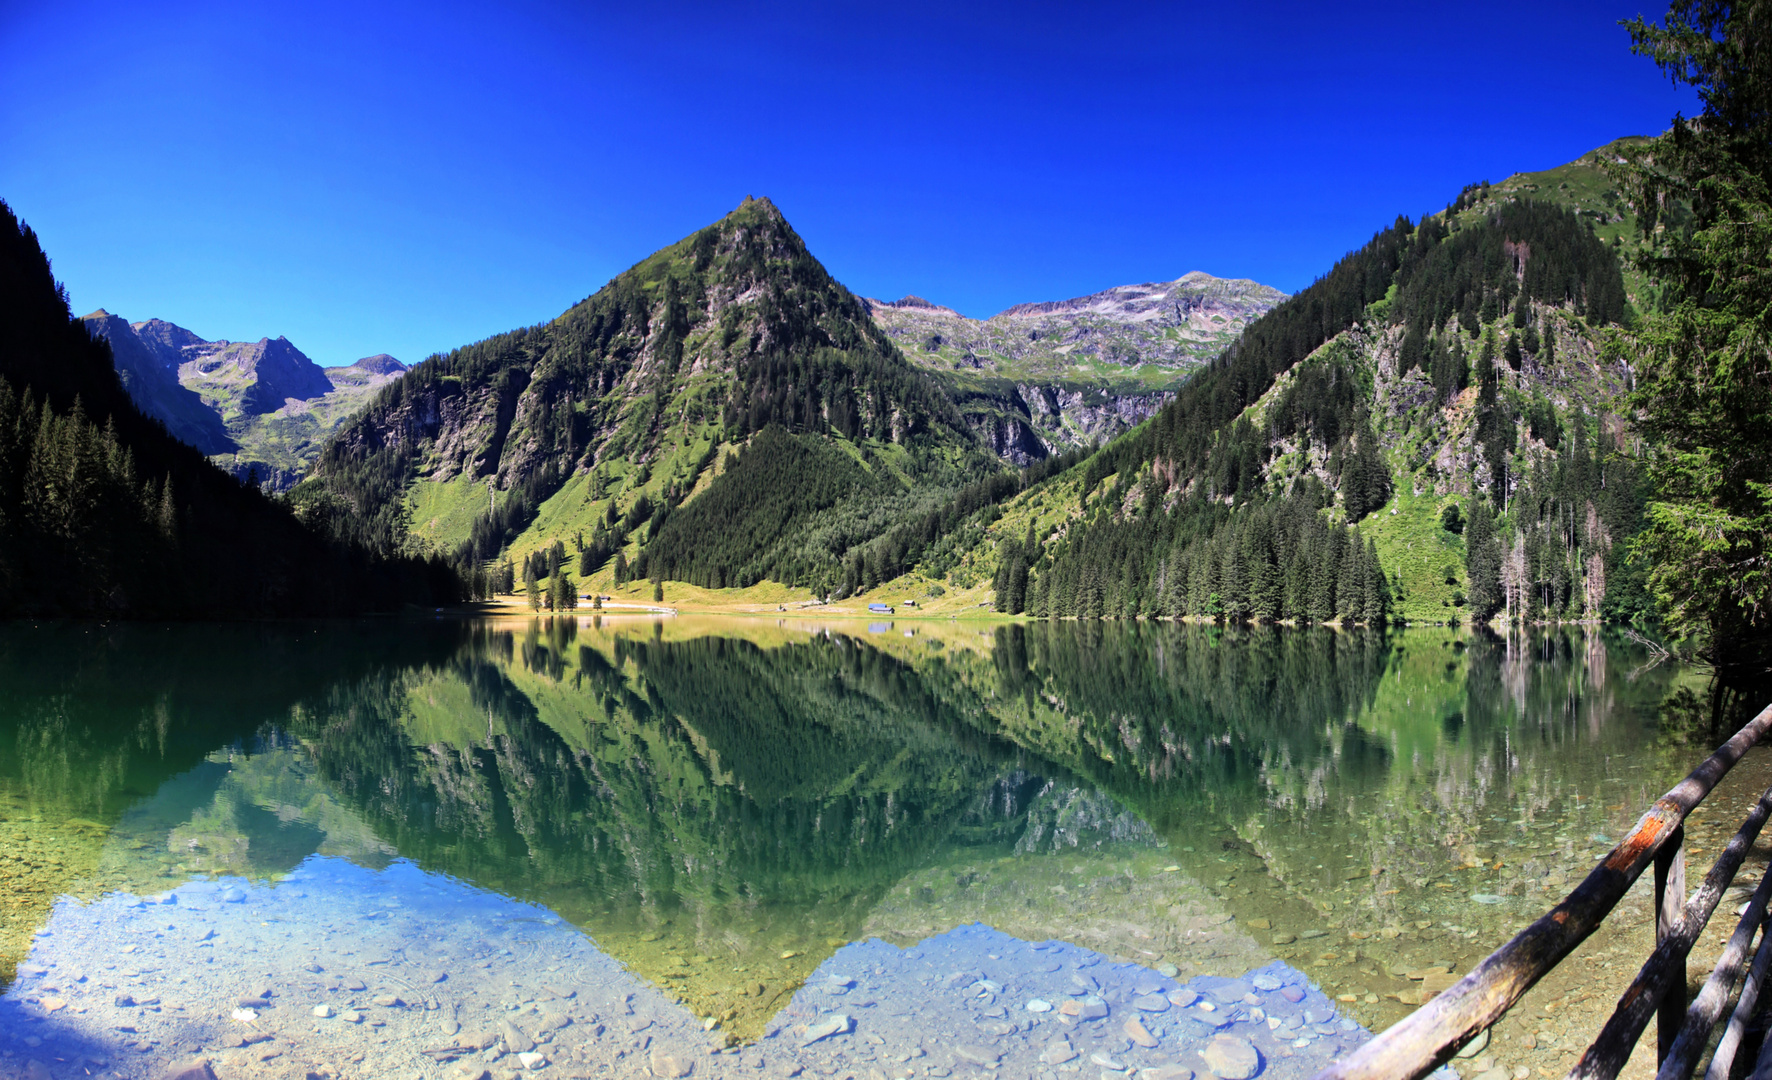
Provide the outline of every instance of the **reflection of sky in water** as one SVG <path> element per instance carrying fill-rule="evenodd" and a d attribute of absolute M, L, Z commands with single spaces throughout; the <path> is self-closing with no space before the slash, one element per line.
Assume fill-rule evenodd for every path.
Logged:
<path fill-rule="evenodd" d="M 1060 942 L 1030 944 L 981 926 L 962 927 L 904 950 L 876 940 L 845 946 L 823 962 L 752 1045 L 734 1046 L 665 994 L 599 951 L 591 939 L 544 908 L 499 896 L 399 860 L 378 871 L 316 855 L 272 886 L 235 878 L 194 881 L 147 900 L 125 895 L 59 905 L 0 1007 L 0 1052 L 18 1074 L 153 1076 L 194 1057 L 211 1061 L 220 1075 L 472 1076 L 488 1066 L 556 1075 L 786 1075 L 835 1067 L 900 1076 L 940 1076 L 982 1065 L 1025 1076 L 1049 1067 L 1150 1070 L 1152 1078 L 1242 1055 L 1266 1077 L 1303 1077 L 1366 1036 L 1296 972 L 1278 963 L 1241 979 L 1202 977 L 1187 983 Z"/>

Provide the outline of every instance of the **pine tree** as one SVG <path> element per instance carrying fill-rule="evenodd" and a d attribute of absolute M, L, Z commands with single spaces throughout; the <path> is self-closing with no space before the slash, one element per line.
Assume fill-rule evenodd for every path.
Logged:
<path fill-rule="evenodd" d="M 1676 116 L 1671 129 L 1636 152 L 1627 179 L 1646 236 L 1656 243 L 1645 267 L 1663 282 L 1662 304 L 1631 342 L 1638 378 L 1629 402 L 1662 449 L 1652 465 L 1657 488 L 1633 552 L 1650 566 L 1648 586 L 1667 612 L 1666 628 L 1694 638 L 1724 668 L 1748 661 L 1763 674 L 1772 642 L 1772 397 L 1772 259 L 1772 12 L 1768 3 L 1681 3 L 1671 3 L 1662 28 L 1637 19 L 1626 23 L 1636 53 L 1650 57 L 1670 77 L 1695 89 L 1705 108 L 1696 123 Z"/>
<path fill-rule="evenodd" d="M 1382 626 L 1387 622 L 1391 598 L 1389 584 L 1383 572 L 1374 540 L 1368 540 L 1366 548 L 1367 578 L 1362 616 L 1367 625 Z"/>
<path fill-rule="evenodd" d="M 1501 609 L 1503 602 L 1501 579 L 1502 556 L 1493 516 L 1483 500 L 1473 498 L 1465 532 L 1466 551 L 1467 607 L 1474 623 L 1488 622 Z"/>

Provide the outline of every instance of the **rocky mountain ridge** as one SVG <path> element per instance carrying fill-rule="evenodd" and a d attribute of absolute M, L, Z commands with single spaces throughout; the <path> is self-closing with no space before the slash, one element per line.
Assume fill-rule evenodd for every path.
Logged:
<path fill-rule="evenodd" d="M 1171 282 L 1124 285 L 1068 300 L 1017 304 L 983 321 L 912 295 L 898 301 L 868 301 L 873 318 L 912 360 L 935 369 L 1065 381 L 1137 381 L 1151 388 L 1169 388 L 1234 340 L 1244 327 L 1286 297 L 1281 291 L 1245 279 L 1223 279 L 1195 270 Z"/>
<path fill-rule="evenodd" d="M 163 422 L 171 433 L 241 477 L 251 475 L 279 490 L 292 486 L 318 454 L 322 440 L 337 424 L 360 408 L 370 393 L 404 372 L 407 366 L 387 354 L 366 357 L 349 366 L 324 369 L 282 336 L 250 342 L 208 340 L 176 324 L 157 318 L 131 323 L 100 308 L 83 319 L 92 334 L 109 342 L 117 369 L 133 399 L 143 411 Z"/>
<path fill-rule="evenodd" d="M 1169 282 L 1126 285 L 1067 300 L 1018 304 L 982 321 L 915 295 L 892 301 L 868 300 L 873 319 L 912 361 L 934 371 L 950 386 L 971 427 L 1004 459 L 1018 465 L 1114 438 L 1151 416 L 1194 370 L 1236 339 L 1242 328 L 1286 297 L 1284 293 L 1248 280 L 1223 279 L 1195 271 Z"/>

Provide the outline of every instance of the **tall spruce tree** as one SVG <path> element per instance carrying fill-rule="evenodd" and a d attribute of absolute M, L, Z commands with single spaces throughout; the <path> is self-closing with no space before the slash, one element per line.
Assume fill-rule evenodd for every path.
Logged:
<path fill-rule="evenodd" d="M 1466 545 L 1467 609 L 1473 622 L 1482 623 L 1491 620 L 1504 605 L 1501 583 L 1502 554 L 1494 517 L 1486 503 L 1481 498 L 1472 498 L 1465 535 Z"/>
<path fill-rule="evenodd" d="M 1656 490 L 1634 550 L 1649 563 L 1648 584 L 1666 612 L 1669 629 L 1696 638 L 1715 660 L 1730 663 L 1741 653 L 1763 653 L 1772 630 L 1772 419 L 1772 216 L 1772 3 L 1676 0 L 1659 27 L 1639 19 L 1626 23 L 1636 53 L 1650 57 L 1672 80 L 1696 88 L 1704 110 L 1697 122 L 1676 116 L 1670 131 L 1645 145 L 1634 157 L 1628 185 L 1651 246 L 1643 262 L 1664 285 L 1663 310 L 1651 315 L 1626 345 L 1638 367 L 1631 404 L 1641 411 L 1643 430 L 1661 444 L 1652 466 Z M 1689 208 L 1689 221 L 1665 220 L 1667 207 Z"/>

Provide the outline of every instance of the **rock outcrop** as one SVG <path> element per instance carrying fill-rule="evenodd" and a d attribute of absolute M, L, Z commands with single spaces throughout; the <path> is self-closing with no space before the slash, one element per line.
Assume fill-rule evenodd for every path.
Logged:
<path fill-rule="evenodd" d="M 1252 281 L 1218 278 L 1194 271 L 1174 281 L 1121 286 L 1075 299 L 1015 305 L 988 319 L 978 321 L 914 295 L 895 301 L 869 301 L 874 319 L 912 360 L 937 369 L 1012 377 L 1103 378 L 1141 368 L 1156 369 L 1159 386 L 1178 381 L 1234 340 L 1247 324 L 1286 298 L 1284 293 Z"/>
<path fill-rule="evenodd" d="M 83 318 L 90 332 L 109 341 L 117 369 L 136 406 L 165 424 L 169 432 L 240 476 L 250 476 L 279 490 L 295 484 L 316 456 L 323 437 L 342 420 L 356 412 L 374 390 L 405 372 L 406 366 L 388 354 L 377 354 L 345 367 L 324 369 L 282 336 L 250 342 L 211 341 L 164 319 L 132 323 L 101 309 Z"/>

